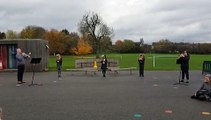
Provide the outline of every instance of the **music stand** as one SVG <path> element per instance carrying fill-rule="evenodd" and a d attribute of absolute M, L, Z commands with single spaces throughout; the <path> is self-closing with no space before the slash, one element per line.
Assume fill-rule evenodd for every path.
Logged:
<path fill-rule="evenodd" d="M 179 79 L 179 82 L 177 83 L 172 84 L 175 85 L 179 85 L 177 84 L 181 85 L 185 85 L 187 86 L 189 85 L 183 82 L 181 82 L 181 75 L 182 71 L 180 67 Z M 179 59 L 177 59 L 176 62 L 176 64 L 181 64 L 181 60 Z"/>
<path fill-rule="evenodd" d="M 37 85 L 41 86 L 43 84 L 36 84 L 34 83 L 35 69 L 35 65 L 40 63 L 41 59 L 42 58 L 32 58 L 30 62 L 30 63 L 33 67 L 32 68 L 33 71 L 32 80 L 31 84 L 28 86 L 32 86 Z"/>
<path fill-rule="evenodd" d="M 172 84 L 175 85 L 179 85 L 177 84 L 181 85 L 185 85 L 188 86 L 188 84 L 183 82 L 182 83 L 180 77 L 181 79 L 181 72 L 183 71 L 180 70 L 179 78 L 179 82 L 177 83 Z"/>

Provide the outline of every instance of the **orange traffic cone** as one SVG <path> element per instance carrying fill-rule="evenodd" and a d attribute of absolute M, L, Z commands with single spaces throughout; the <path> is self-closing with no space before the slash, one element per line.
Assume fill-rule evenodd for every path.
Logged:
<path fill-rule="evenodd" d="M 96 69 L 97 69 L 97 62 L 95 60 L 94 63 L 93 67 Z"/>

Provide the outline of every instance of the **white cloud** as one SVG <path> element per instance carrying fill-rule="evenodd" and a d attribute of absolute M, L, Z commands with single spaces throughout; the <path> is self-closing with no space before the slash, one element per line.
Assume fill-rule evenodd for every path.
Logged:
<path fill-rule="evenodd" d="M 60 30 L 66 28 L 70 31 L 76 32 L 78 23 L 82 18 L 84 14 L 90 11 L 96 12 L 103 18 L 104 22 L 113 28 L 115 33 L 114 40 L 121 39 L 131 39 L 137 41 L 143 36 L 145 42 L 149 43 L 155 41 L 165 38 L 175 41 L 185 40 L 191 42 L 198 42 L 209 41 L 210 37 L 211 29 L 211 16 L 210 9 L 211 1 L 209 0 L 163 0 L 82 0 L 59 0 L 61 1 L 53 0 L 0 0 L 0 20 L 1 18 L 0 27 L 0 31 L 5 31 L 10 29 L 14 30 L 19 31 L 28 25 L 38 25 L 43 27 L 47 29 L 55 28 Z"/>

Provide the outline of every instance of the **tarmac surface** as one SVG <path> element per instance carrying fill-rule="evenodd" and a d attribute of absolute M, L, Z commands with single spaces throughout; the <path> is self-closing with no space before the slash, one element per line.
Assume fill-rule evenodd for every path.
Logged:
<path fill-rule="evenodd" d="M 30 87 L 27 85 L 31 84 L 32 77 L 32 73 L 28 72 L 24 74 L 24 79 L 26 83 L 17 88 L 16 83 L 16 72 L 0 72 L 0 106 L 3 111 L 3 120 L 211 120 L 211 102 L 201 101 L 190 99 L 190 97 L 201 85 L 203 77 L 200 71 L 190 71 L 190 82 L 188 86 L 179 84 L 180 85 L 172 85 L 178 82 L 179 76 L 179 71 L 145 71 L 145 77 L 139 77 L 136 70 L 131 76 L 128 71 L 122 71 L 117 74 L 112 73 L 107 74 L 106 78 L 103 78 L 100 72 L 95 75 L 91 73 L 85 74 L 81 72 L 74 72 L 76 73 L 66 72 L 62 72 L 62 79 L 58 79 L 56 72 L 43 72 L 35 73 L 34 83 L 42 83 L 42 86 L 35 85 Z"/>

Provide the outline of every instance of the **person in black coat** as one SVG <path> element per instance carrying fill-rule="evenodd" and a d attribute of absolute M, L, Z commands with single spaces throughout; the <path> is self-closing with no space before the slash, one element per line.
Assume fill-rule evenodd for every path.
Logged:
<path fill-rule="evenodd" d="M 101 65 L 101 69 L 102 71 L 103 77 L 106 77 L 107 64 L 107 60 L 106 55 L 102 55 Z"/>
<path fill-rule="evenodd" d="M 57 67 L 58 77 L 61 77 L 62 65 L 62 58 L 60 54 L 57 54 L 56 57 L 56 61 Z"/>
<path fill-rule="evenodd" d="M 182 74 L 182 78 L 180 82 L 184 82 L 184 78 L 186 77 L 186 83 L 189 83 L 189 63 L 190 57 L 189 53 L 186 52 L 188 51 L 185 51 L 181 54 L 180 55 L 178 59 L 180 61 L 180 65 L 182 66 L 180 66 Z"/>
<path fill-rule="evenodd" d="M 139 75 L 140 77 L 144 77 L 144 67 L 145 59 L 144 54 L 140 54 L 139 59 L 138 57 L 139 69 Z"/>

